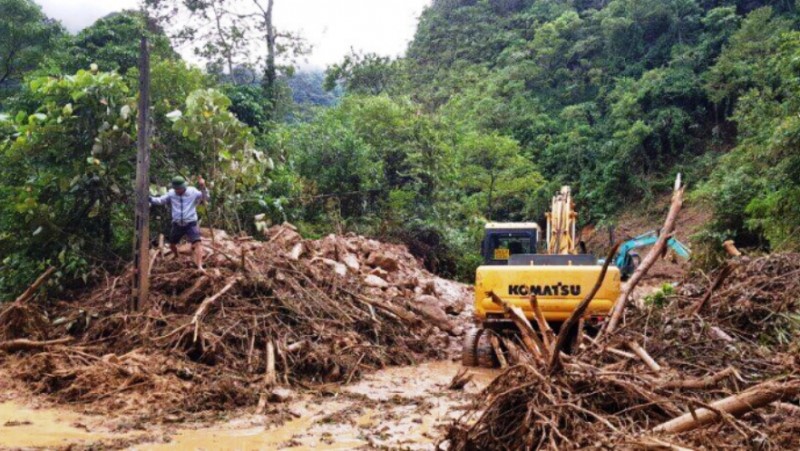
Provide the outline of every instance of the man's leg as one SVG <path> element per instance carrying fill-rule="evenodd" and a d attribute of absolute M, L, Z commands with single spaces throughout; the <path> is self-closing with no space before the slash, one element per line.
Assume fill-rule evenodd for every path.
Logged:
<path fill-rule="evenodd" d="M 202 271 L 204 270 L 203 265 L 203 257 L 204 251 L 203 253 L 202 243 L 199 241 L 192 244 L 194 262 L 198 269 Z"/>
<path fill-rule="evenodd" d="M 200 231 L 198 226 L 195 222 L 187 227 L 186 234 L 188 239 L 192 244 L 194 262 L 198 269 L 202 271 L 204 270 L 203 265 L 203 261 L 204 251 L 202 245 L 202 241 Z"/>
<path fill-rule="evenodd" d="M 185 232 L 184 228 L 177 224 L 173 223 L 171 227 L 169 238 L 168 238 L 170 249 L 173 255 L 173 259 L 179 259 L 178 245 Z"/>

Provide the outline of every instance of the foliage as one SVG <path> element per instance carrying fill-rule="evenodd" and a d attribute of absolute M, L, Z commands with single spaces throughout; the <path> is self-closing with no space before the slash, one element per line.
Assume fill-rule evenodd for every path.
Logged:
<path fill-rule="evenodd" d="M 42 12 L 40 6 L 30 0 L 0 0 L 0 57 L 0 104 L 10 91 L 20 83 L 25 73 L 34 69 L 45 59 L 52 48 L 64 35 L 64 31 L 59 23 L 47 18 Z"/>
<path fill-rule="evenodd" d="M 125 249 L 126 240 L 116 234 L 118 225 L 124 227 L 130 220 L 129 211 L 120 207 L 129 203 L 128 187 L 132 185 L 131 153 L 134 145 L 135 102 L 122 77 L 113 73 L 79 71 L 75 75 L 57 78 L 34 78 L 27 83 L 25 95 L 29 103 L 37 105 L 33 110 L 15 109 L 11 133 L 6 135 L 2 147 L 0 166 L 0 217 L 3 221 L 3 233 L 0 242 L 0 254 L 6 256 L 0 266 L 17 270 L 14 278 L 3 280 L 0 292 L 10 294 L 29 272 L 41 268 L 44 261 L 59 262 L 60 275 L 67 279 L 89 279 L 99 257 L 112 255 Z"/>
<path fill-rule="evenodd" d="M 125 78 L 116 73 L 82 70 L 71 76 L 31 78 L 2 122 L 0 149 L 0 253 L 4 257 L 0 264 L 0 291 L 6 299 L 29 283 L 45 265 L 58 264 L 59 272 L 55 282 L 64 288 L 90 281 L 103 266 L 115 263 L 129 253 L 132 233 L 132 188 L 135 171 L 136 99 Z M 158 129 L 154 138 L 153 161 L 169 161 L 172 167 L 154 166 L 154 178 L 163 180 L 175 173 L 208 174 L 217 197 L 218 221 L 227 217 L 223 214 L 236 206 L 243 192 L 253 185 L 265 183 L 264 175 L 271 161 L 254 148 L 254 139 L 249 129 L 226 110 L 231 102 L 218 91 L 201 89 L 190 93 L 185 101 L 178 98 L 183 92 L 174 85 L 189 87 L 203 84 L 204 77 L 180 64 L 162 61 L 153 67 L 154 112 L 158 113 L 168 106 L 185 105 L 185 114 L 170 114 L 175 121 L 174 129 Z M 188 155 L 164 149 L 164 143 L 174 143 L 179 150 L 194 152 Z"/>
<path fill-rule="evenodd" d="M 95 63 L 101 71 L 115 71 L 124 75 L 129 69 L 137 67 L 139 61 L 140 43 L 142 35 L 147 36 L 150 47 L 151 58 L 155 60 L 168 60 L 177 59 L 177 54 L 172 48 L 169 40 L 160 29 L 155 32 L 148 30 L 145 20 L 141 13 L 133 11 L 118 12 L 100 19 L 90 26 L 79 32 L 74 38 L 70 47 L 65 54 L 63 69 L 66 73 L 71 73 Z"/>

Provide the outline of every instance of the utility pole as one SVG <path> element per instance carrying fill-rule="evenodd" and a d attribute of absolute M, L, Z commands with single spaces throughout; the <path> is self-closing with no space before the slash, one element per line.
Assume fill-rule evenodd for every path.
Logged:
<path fill-rule="evenodd" d="M 138 311 L 147 306 L 149 294 L 149 251 L 150 245 L 149 222 L 150 216 L 149 193 L 149 178 L 150 156 L 149 142 L 150 80 L 150 72 L 149 49 L 146 35 L 142 35 L 140 46 L 139 79 L 138 125 L 137 146 L 137 170 L 136 175 L 135 198 L 134 272 L 132 296 L 130 300 L 130 310 Z"/>

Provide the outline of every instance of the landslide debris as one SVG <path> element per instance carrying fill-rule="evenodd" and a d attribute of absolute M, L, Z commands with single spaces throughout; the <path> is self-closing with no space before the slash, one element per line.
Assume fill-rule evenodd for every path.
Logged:
<path fill-rule="evenodd" d="M 29 301 L 12 303 L 0 312 L 0 365 L 32 389 L 63 402 L 84 404 L 89 410 L 131 413 L 163 419 L 192 413 L 251 406 L 263 409 L 279 385 L 306 388 L 357 380 L 363 373 L 391 365 L 411 365 L 427 359 L 448 357 L 460 346 L 461 320 L 470 314 L 466 309 L 469 291 L 465 286 L 438 278 L 425 270 L 402 246 L 387 244 L 356 235 L 328 236 L 319 240 L 304 240 L 293 226 L 286 224 L 266 230 L 266 241 L 232 237 L 218 230 L 204 230 L 204 242 L 207 252 L 205 273 L 192 269 L 187 255 L 175 260 L 162 249 L 152 251 L 150 305 L 140 313 L 129 312 L 131 270 L 73 301 L 61 301 L 43 305 Z M 35 344 L 19 348 L 21 341 Z M 2 343 L 13 345 L 3 351 Z"/>
<path fill-rule="evenodd" d="M 512 366 L 488 387 L 471 412 L 451 426 L 447 437 L 452 449 L 562 449 L 585 448 L 677 449 L 800 449 L 800 254 L 776 254 L 750 260 L 746 258 L 733 262 L 728 274 L 710 294 L 709 290 L 724 269 L 708 275 L 689 276 L 665 305 L 649 305 L 627 311 L 624 324 L 615 332 L 594 338 L 583 336 L 571 356 L 562 355 L 563 366 L 559 369 L 548 364 L 548 349 L 539 350 L 546 358 L 536 359 L 531 352 L 507 352 Z M 525 349 L 525 343 L 503 337 L 505 349 Z"/>

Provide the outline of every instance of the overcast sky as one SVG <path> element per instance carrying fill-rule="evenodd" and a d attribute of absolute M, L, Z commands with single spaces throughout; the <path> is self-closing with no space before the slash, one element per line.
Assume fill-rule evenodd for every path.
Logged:
<path fill-rule="evenodd" d="M 415 31 L 418 18 L 423 9 L 432 0 L 276 0 L 274 21 L 278 28 L 298 32 L 313 45 L 313 53 L 307 57 L 309 66 L 322 68 L 339 61 L 352 47 L 359 51 L 374 52 L 382 55 L 395 56 L 403 54 Z M 111 12 L 137 7 L 137 0 L 33 0 L 42 5 L 46 14 L 61 21 L 73 34 Z"/>

